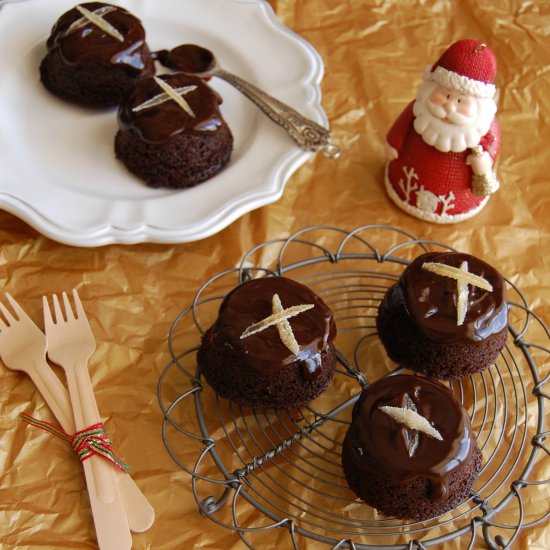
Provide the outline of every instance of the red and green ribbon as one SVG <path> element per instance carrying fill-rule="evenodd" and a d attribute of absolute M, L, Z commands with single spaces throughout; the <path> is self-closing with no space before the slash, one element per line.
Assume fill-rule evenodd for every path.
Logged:
<path fill-rule="evenodd" d="M 31 425 L 42 429 L 59 438 L 70 443 L 78 456 L 81 462 L 95 455 L 100 456 L 122 471 L 127 472 L 130 468 L 120 460 L 115 454 L 112 449 L 110 439 L 106 436 L 105 429 L 102 423 L 95 424 L 83 430 L 77 432 L 73 435 L 67 433 L 60 427 L 45 421 L 42 421 L 24 413 L 19 415 L 22 420 Z"/>

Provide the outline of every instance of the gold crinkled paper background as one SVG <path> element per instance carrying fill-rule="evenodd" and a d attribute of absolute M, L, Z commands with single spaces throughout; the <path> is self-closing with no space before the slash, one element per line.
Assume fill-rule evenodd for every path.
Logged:
<path fill-rule="evenodd" d="M 132 476 L 156 509 L 156 521 L 148 532 L 133 535 L 134 549 L 244 548 L 236 534 L 200 515 L 192 495 L 190 478 L 167 454 L 161 438 L 162 416 L 156 396 L 158 377 L 169 360 L 167 337 L 172 322 L 191 301 L 201 283 L 222 270 L 235 266 L 245 251 L 266 240 L 283 237 L 306 226 L 329 224 L 349 230 L 365 224 L 383 223 L 398 226 L 420 238 L 435 240 L 486 259 L 521 289 L 531 309 L 550 324 L 549 211 L 550 129 L 550 2 L 478 0 L 474 1 L 270 0 L 281 22 L 310 42 L 324 59 L 323 102 L 334 138 L 344 152 L 338 161 L 315 155 L 290 178 L 280 201 L 249 213 L 218 234 L 198 242 L 177 245 L 147 244 L 82 249 L 53 242 L 10 214 L 0 211 L 0 284 L 41 324 L 41 295 L 78 287 L 98 344 L 91 363 L 92 380 L 108 432 L 121 456 L 132 466 Z M 449 44 L 464 37 L 484 39 L 498 57 L 499 117 L 504 137 L 497 170 L 503 186 L 479 215 L 458 225 L 432 225 L 409 216 L 392 205 L 383 188 L 384 134 L 407 103 L 413 98 L 425 65 L 434 62 Z M 47 420 L 54 419 L 29 379 L 0 365 L 0 548 L 94 548 L 96 543 L 81 467 L 66 444 L 17 420 L 22 411 Z M 550 531 L 543 522 L 520 534 L 513 548 L 550 549 Z M 530 492 L 525 504 L 529 520 L 548 512 L 549 485 Z M 291 548 L 287 532 L 282 529 L 265 532 L 256 542 L 260 548 Z M 191 462 L 197 454 L 180 444 L 181 460 Z M 253 525 L 258 521 L 258 512 L 249 509 L 243 517 Z M 446 549 L 467 547 L 466 538 L 445 544 Z M 322 545 L 299 537 L 300 548 L 318 548 Z M 537 471 L 537 479 L 548 479 L 550 471 Z M 540 365 L 541 376 L 547 376 L 549 364 Z M 481 538 L 474 548 L 484 548 Z"/>

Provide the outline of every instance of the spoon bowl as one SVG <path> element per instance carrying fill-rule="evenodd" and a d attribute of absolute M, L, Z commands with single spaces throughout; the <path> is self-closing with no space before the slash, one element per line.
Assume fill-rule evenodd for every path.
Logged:
<path fill-rule="evenodd" d="M 156 53 L 156 57 L 165 67 L 202 78 L 209 78 L 213 76 L 220 67 L 216 58 L 210 50 L 194 44 L 184 44 L 170 50 L 162 50 Z"/>

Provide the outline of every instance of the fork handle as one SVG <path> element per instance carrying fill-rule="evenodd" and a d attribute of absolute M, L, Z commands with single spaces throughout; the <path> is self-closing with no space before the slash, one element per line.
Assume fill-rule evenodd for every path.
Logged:
<path fill-rule="evenodd" d="M 132 539 L 124 508 L 120 503 L 115 500 L 110 503 L 103 502 L 99 497 L 95 483 L 96 476 L 93 470 L 92 460 L 104 461 L 99 457 L 95 456 L 90 459 L 83 462 L 83 467 L 91 505 L 97 539 L 100 550 L 130 550 L 132 547 Z"/>
<path fill-rule="evenodd" d="M 99 483 L 102 479 L 97 467 L 102 465 L 110 469 L 109 465 L 101 458 L 93 455 L 90 459 L 82 461 L 96 533 L 100 550 L 130 550 L 132 546 L 132 539 L 124 507 L 120 498 L 116 498 L 116 491 L 113 478 L 111 494 L 101 494 L 102 487 Z M 72 370 L 66 370 L 67 380 L 74 418 L 74 423 L 77 430 L 83 430 L 85 421 L 81 408 L 81 404 L 76 376 Z M 38 384 L 44 387 L 48 384 L 59 387 L 50 375 L 38 376 Z M 54 393 L 46 389 L 45 393 L 51 398 Z M 58 403 L 57 407 L 64 407 Z M 65 413 L 61 417 L 66 418 Z"/>
<path fill-rule="evenodd" d="M 92 385 L 85 365 L 84 367 L 72 366 L 65 366 L 69 391 L 75 422 L 75 426 L 77 431 L 83 430 L 92 425 L 101 422 L 98 412 Z M 95 484 L 99 498 L 105 503 L 112 503 L 116 497 L 115 482 L 112 467 L 102 458 L 97 456 L 93 456 L 86 461 L 91 462 L 94 475 Z"/>
<path fill-rule="evenodd" d="M 44 359 L 43 362 L 37 363 L 34 369 L 28 372 L 29 376 L 65 432 L 73 435 L 76 432 L 69 394 L 57 376 Z"/>

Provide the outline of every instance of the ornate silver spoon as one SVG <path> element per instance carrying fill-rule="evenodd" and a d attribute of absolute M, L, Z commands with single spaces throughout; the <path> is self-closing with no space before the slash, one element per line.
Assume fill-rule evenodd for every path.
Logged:
<path fill-rule="evenodd" d="M 310 151 L 322 151 L 324 155 L 330 158 L 337 158 L 340 154 L 340 148 L 332 143 L 328 130 L 317 123 L 305 117 L 292 108 L 241 78 L 221 68 L 212 52 L 205 48 L 192 44 L 184 44 L 170 50 L 160 50 L 152 55 L 168 68 L 203 78 L 215 76 L 231 84 L 257 105 L 271 119 L 286 130 L 300 148 Z"/>

